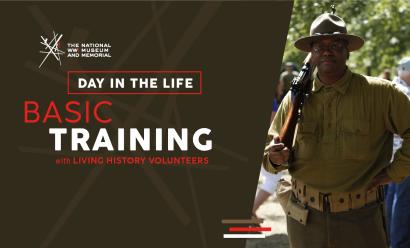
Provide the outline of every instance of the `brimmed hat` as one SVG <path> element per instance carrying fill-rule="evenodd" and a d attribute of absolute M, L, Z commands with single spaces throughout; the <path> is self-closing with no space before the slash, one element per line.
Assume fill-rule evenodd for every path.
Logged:
<path fill-rule="evenodd" d="M 343 39 L 348 41 L 348 45 L 347 47 L 348 51 L 352 51 L 357 50 L 363 46 L 364 40 L 360 37 L 355 35 L 347 34 L 346 24 L 343 19 L 333 14 L 329 13 L 324 13 L 316 18 L 311 25 L 310 32 L 310 36 L 300 38 L 294 43 L 295 47 L 303 51 L 310 52 L 312 43 L 319 40 L 327 37 Z"/>

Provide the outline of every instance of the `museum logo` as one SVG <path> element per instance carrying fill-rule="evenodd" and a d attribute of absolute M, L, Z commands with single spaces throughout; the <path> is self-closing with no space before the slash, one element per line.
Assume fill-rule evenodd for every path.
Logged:
<path fill-rule="evenodd" d="M 44 54 L 44 57 L 42 61 L 39 66 L 39 69 L 43 64 L 50 56 L 55 58 L 60 65 L 61 67 L 61 57 L 64 53 L 63 51 L 59 49 L 60 47 L 60 41 L 63 36 L 62 34 L 59 34 L 53 31 L 53 37 L 50 41 L 49 38 L 45 38 L 41 36 L 42 41 L 40 43 L 44 46 L 42 51 L 40 49 L 40 53 Z"/>
<path fill-rule="evenodd" d="M 40 36 L 41 38 L 40 44 L 43 46 L 39 52 L 44 55 L 39 65 L 39 69 L 44 64 L 46 60 L 50 60 L 49 58 L 54 58 L 59 64 L 61 66 L 63 57 L 68 59 L 72 58 L 75 59 L 79 58 L 86 59 L 104 59 L 111 58 L 111 46 L 110 42 L 102 41 L 79 42 L 73 41 L 72 42 L 63 44 L 62 41 L 63 34 L 60 34 L 53 31 L 53 34 L 51 38 L 49 37 Z"/>

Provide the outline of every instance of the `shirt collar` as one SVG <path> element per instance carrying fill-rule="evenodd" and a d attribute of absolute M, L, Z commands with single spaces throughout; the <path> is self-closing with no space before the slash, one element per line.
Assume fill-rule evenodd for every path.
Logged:
<path fill-rule="evenodd" d="M 410 89 L 410 85 L 409 87 L 406 82 L 400 78 L 399 77 L 395 77 L 393 80 L 393 82 L 401 85 L 405 87 Z"/>
<path fill-rule="evenodd" d="M 398 77 L 396 77 L 392 82 L 397 85 L 397 87 L 409 96 L 410 96 L 410 87 L 405 81 Z"/>
<path fill-rule="evenodd" d="M 347 68 L 345 73 L 341 79 L 340 79 L 335 83 L 330 86 L 328 86 L 322 83 L 319 78 L 318 75 L 317 70 L 315 73 L 312 90 L 312 92 L 317 92 L 323 88 L 324 87 L 331 87 L 337 90 L 339 93 L 344 94 L 346 93 L 347 89 L 350 84 L 352 73 L 349 68 Z"/>

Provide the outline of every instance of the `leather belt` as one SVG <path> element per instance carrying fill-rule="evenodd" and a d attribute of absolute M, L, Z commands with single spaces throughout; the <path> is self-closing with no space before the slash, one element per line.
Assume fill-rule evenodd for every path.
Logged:
<path fill-rule="evenodd" d="M 323 193 L 300 181 L 292 178 L 292 191 L 295 197 L 300 204 L 313 208 L 322 212 L 343 212 L 351 210 L 358 209 L 370 204 L 378 201 L 381 202 L 384 198 L 383 187 L 379 186 L 375 188 L 368 191 L 364 190 L 360 190 L 352 192 L 337 192 Z"/>

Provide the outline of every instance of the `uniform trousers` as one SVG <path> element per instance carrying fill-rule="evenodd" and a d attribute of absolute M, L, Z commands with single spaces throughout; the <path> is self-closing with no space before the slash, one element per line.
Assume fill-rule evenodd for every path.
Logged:
<path fill-rule="evenodd" d="M 383 211 L 383 204 L 379 202 L 375 202 L 365 207 L 359 209 L 336 213 L 322 212 L 312 208 L 308 207 L 309 211 L 306 226 L 301 224 L 287 215 L 287 230 L 290 243 L 290 247 L 295 248 L 388 248 Z"/>

